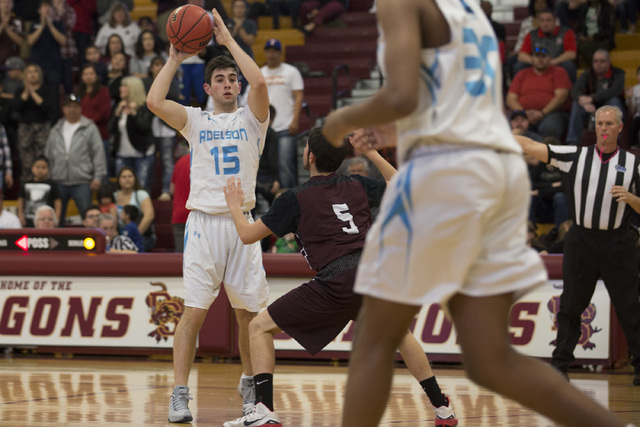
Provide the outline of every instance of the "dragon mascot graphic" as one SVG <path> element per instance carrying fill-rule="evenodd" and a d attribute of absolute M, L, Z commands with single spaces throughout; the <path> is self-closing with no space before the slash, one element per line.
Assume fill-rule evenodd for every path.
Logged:
<path fill-rule="evenodd" d="M 149 308 L 150 314 L 150 318 L 149 323 L 155 324 L 156 328 L 147 335 L 156 339 L 156 344 L 163 340 L 167 341 L 168 337 L 174 335 L 178 323 L 182 315 L 184 306 L 184 299 L 172 296 L 167 292 L 167 288 L 165 284 L 161 282 L 150 282 L 151 286 L 158 286 L 162 289 L 150 292 L 146 298 L 146 303 Z"/>
<path fill-rule="evenodd" d="M 581 315 L 581 325 L 580 323 L 581 334 L 578 343 L 580 345 L 585 349 L 592 349 L 596 347 L 596 344 L 589 342 L 593 334 L 601 331 L 601 328 L 593 327 L 591 324 L 596 316 L 596 306 L 591 302 Z M 557 330 L 558 326 L 557 315 L 559 311 L 560 303 L 560 296 L 553 296 L 548 303 L 548 308 L 553 317 L 553 325 L 552 330 Z M 556 341 L 555 339 L 549 344 L 556 346 Z"/>

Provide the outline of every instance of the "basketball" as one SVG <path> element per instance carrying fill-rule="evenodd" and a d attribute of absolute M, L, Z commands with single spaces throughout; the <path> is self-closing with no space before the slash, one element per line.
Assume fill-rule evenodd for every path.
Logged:
<path fill-rule="evenodd" d="M 167 21 L 166 30 L 169 42 L 179 50 L 188 53 L 194 53 L 199 51 L 207 45 L 211 39 L 213 32 L 213 27 L 211 19 L 204 9 L 195 5 L 185 5 L 175 9 L 170 15 Z"/>

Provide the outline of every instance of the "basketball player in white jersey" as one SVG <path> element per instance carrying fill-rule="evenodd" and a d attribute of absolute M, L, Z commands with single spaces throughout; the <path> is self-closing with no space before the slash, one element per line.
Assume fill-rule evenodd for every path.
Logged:
<path fill-rule="evenodd" d="M 190 211 L 185 230 L 183 273 L 184 279 L 185 307 L 174 337 L 174 375 L 175 385 L 169 408 L 169 422 L 190 422 L 193 418 L 188 408 L 189 390 L 187 383 L 191 366 L 195 356 L 197 334 L 205 318 L 207 310 L 218 294 L 222 280 L 239 324 L 239 345 L 243 374 L 239 388 L 245 402 L 243 414 L 253 411 L 254 393 L 248 339 L 248 326 L 259 310 L 267 306 L 268 291 L 259 242 L 245 247 L 239 239 L 225 201 L 223 190 L 229 177 L 240 177 L 247 197 L 243 209 L 248 218 L 255 203 L 255 186 L 259 157 L 262 152 L 269 120 L 269 101 L 266 83 L 257 65 L 238 45 L 228 31 L 218 12 L 214 8 L 214 34 L 218 43 L 227 47 L 236 62 L 222 55 L 210 61 L 205 70 L 204 91 L 213 98 L 214 114 L 165 99 L 171 80 L 182 61 L 192 55 L 177 51 L 172 45 L 169 59 L 154 81 L 147 98 L 149 108 L 159 117 L 182 134 L 189 142 L 191 154 L 190 181 L 190 193 L 186 206 Z M 251 86 L 247 107 L 237 108 L 237 98 L 240 90 L 238 66 Z"/>
<path fill-rule="evenodd" d="M 498 45 L 490 25 L 476 1 L 456 0 L 378 0 L 377 11 L 380 26 L 379 63 L 386 76 L 385 86 L 367 101 L 332 112 L 325 122 L 325 134 L 334 145 L 343 144 L 343 137 L 355 128 L 396 122 L 400 169 L 388 186 L 378 218 L 368 235 L 354 290 L 365 295 L 350 365 L 342 423 L 344 427 L 378 425 L 386 406 L 392 375 L 392 359 L 399 341 L 422 304 L 439 301 L 454 321 L 467 375 L 478 384 L 514 400 L 566 426 L 625 426 L 623 421 L 578 391 L 550 366 L 517 353 L 510 347 L 508 321 L 511 304 L 523 293 L 546 280 L 546 273 L 539 258 L 525 243 L 530 184 L 520 148 L 511 135 L 503 112 Z"/>

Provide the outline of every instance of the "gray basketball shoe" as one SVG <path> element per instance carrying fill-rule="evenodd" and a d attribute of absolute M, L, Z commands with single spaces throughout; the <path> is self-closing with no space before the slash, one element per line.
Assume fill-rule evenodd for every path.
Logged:
<path fill-rule="evenodd" d="M 237 389 L 239 394 L 243 399 L 243 407 L 242 412 L 243 416 L 250 414 L 255 410 L 255 389 L 253 377 L 249 377 L 245 378 L 241 378 Z"/>
<path fill-rule="evenodd" d="M 178 423 L 191 422 L 193 419 L 192 415 L 188 407 L 188 401 L 193 399 L 189 393 L 189 387 L 185 386 L 175 386 L 170 399 L 168 421 L 174 423 Z"/>

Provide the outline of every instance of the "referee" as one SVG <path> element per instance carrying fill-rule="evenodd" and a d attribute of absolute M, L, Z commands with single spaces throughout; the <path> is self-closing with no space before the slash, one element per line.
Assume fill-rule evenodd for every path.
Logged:
<path fill-rule="evenodd" d="M 567 377 L 567 372 L 574 359 L 573 353 L 581 334 L 581 315 L 591 301 L 598 277 L 603 279 L 618 318 L 628 341 L 635 373 L 633 385 L 640 386 L 640 303 L 638 299 L 638 270 L 634 254 L 638 233 L 630 227 L 631 209 L 640 212 L 640 198 L 636 196 L 640 190 L 640 159 L 617 146 L 617 140 L 622 128 L 622 112 L 618 107 L 604 106 L 596 111 L 596 122 L 595 129 L 597 141 L 595 146 L 568 146 L 546 145 L 521 136 L 515 136 L 525 152 L 546 163 L 558 168 L 563 174 L 573 225 L 566 236 L 563 263 L 563 287 L 557 319 L 558 323 L 557 344 L 552 357 L 552 365 Z"/>

